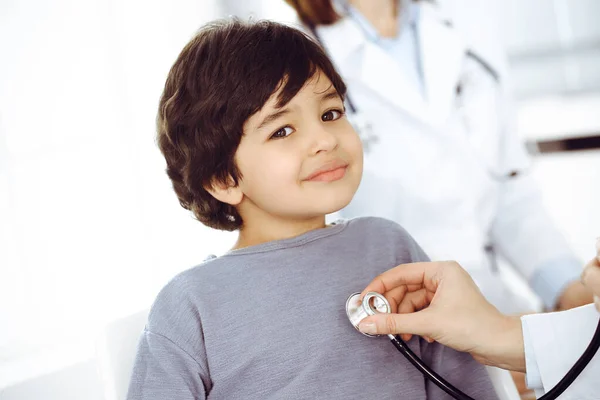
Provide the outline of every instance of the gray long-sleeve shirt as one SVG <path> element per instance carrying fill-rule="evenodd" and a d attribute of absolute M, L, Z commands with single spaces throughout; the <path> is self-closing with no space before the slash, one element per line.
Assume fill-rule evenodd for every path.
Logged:
<path fill-rule="evenodd" d="M 445 399 L 449 397 L 428 381 L 398 353 L 385 337 L 369 338 L 356 331 L 345 315 L 345 301 L 351 293 L 360 291 L 377 275 L 401 263 L 427 260 L 426 255 L 408 234 L 395 223 L 380 218 L 358 218 L 296 237 L 232 251 L 179 274 L 158 295 L 141 338 L 128 395 L 128 400 L 247 399 Z M 459 353 L 438 344 L 431 344 L 414 337 L 409 343 L 412 350 L 451 383 L 476 399 L 497 399 L 484 368 L 466 354 Z"/>

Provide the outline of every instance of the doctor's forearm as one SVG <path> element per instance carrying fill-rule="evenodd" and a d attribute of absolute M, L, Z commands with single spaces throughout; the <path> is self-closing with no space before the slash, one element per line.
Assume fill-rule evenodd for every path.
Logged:
<path fill-rule="evenodd" d="M 503 325 L 503 329 L 497 330 L 494 334 L 490 334 L 485 345 L 488 348 L 483 352 L 483 356 L 479 361 L 485 364 L 503 369 L 514 371 L 525 372 L 526 368 L 523 333 L 521 319 L 518 317 L 507 316 Z"/>

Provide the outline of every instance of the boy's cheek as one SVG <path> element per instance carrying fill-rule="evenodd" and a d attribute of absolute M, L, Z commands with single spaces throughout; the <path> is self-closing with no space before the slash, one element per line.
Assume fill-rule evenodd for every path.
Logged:
<path fill-rule="evenodd" d="M 355 139 L 353 151 L 353 156 L 356 163 L 360 164 L 361 168 L 362 166 L 364 152 L 363 145 L 361 140 L 357 135 Z"/>
<path fill-rule="evenodd" d="M 359 136 L 349 123 L 345 129 L 345 133 L 340 136 L 340 147 L 352 157 L 356 161 L 358 161 L 359 155 L 362 160 L 363 149 L 362 142 Z"/>

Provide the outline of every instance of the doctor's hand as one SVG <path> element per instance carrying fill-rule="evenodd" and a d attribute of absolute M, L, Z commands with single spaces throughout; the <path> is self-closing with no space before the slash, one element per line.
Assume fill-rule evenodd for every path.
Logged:
<path fill-rule="evenodd" d="M 589 262 L 586 266 L 582 275 L 582 281 L 585 286 L 593 292 L 595 305 L 598 311 L 600 311 L 600 238 L 598 238 L 596 244 L 596 257 Z"/>
<path fill-rule="evenodd" d="M 569 283 L 560 295 L 556 305 L 555 311 L 562 311 L 588 304 L 594 301 L 591 290 L 587 287 L 579 280 Z"/>
<path fill-rule="evenodd" d="M 397 313 L 389 314 L 380 314 L 366 318 L 359 325 L 360 331 L 371 334 L 402 334 L 405 340 L 414 334 L 436 341 L 459 351 L 468 352 L 478 361 L 482 363 L 516 371 L 525 371 L 525 366 L 522 331 L 520 318 L 503 315 L 485 299 L 468 273 L 457 262 L 427 262 L 423 263 L 402 264 L 376 277 L 362 292 L 361 297 L 371 291 L 383 294 Z"/>

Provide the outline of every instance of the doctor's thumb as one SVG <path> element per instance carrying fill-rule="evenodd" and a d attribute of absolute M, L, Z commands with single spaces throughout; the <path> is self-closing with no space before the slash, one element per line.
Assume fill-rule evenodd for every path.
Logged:
<path fill-rule="evenodd" d="M 423 336 L 434 336 L 430 329 L 432 325 L 427 315 L 426 309 L 415 313 L 399 314 L 379 314 L 365 318 L 359 325 L 359 330 L 364 333 L 373 335 L 394 334 L 411 334 Z"/>

